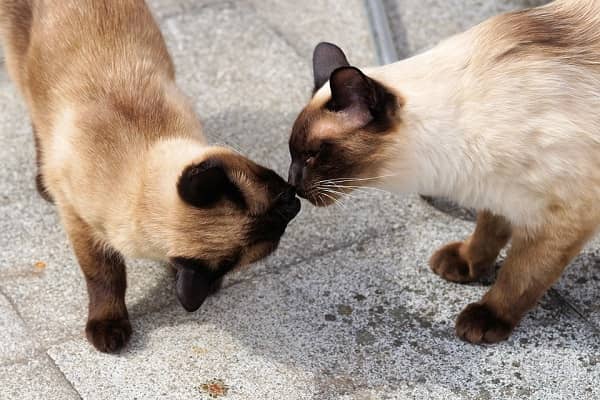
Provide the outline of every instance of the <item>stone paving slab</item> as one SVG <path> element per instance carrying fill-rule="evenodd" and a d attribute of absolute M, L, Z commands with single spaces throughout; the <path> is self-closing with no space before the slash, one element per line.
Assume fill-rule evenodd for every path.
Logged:
<path fill-rule="evenodd" d="M 35 343 L 26 328 L 24 323 L 19 316 L 12 305 L 4 295 L 0 292 L 0 365 L 29 357 L 34 354 Z"/>
<path fill-rule="evenodd" d="M 409 56 L 433 46 L 446 37 L 459 33 L 479 23 L 492 16 L 517 9 L 537 6 L 550 2 L 550 0 L 445 0 L 383 0 L 388 10 L 398 51 L 402 58 Z"/>
<path fill-rule="evenodd" d="M 418 397 L 463 399 L 478 398 L 569 398 L 592 399 L 600 397 L 600 390 L 595 383 L 600 377 L 599 359 L 600 339 L 584 322 L 549 295 L 544 298 L 542 305 L 528 315 L 509 341 L 493 346 L 475 346 L 461 342 L 453 334 L 454 317 L 467 303 L 477 300 L 486 289 L 480 285 L 456 285 L 443 281 L 428 270 L 427 260 L 433 248 L 468 232 L 470 225 L 439 215 L 415 200 L 415 215 L 429 215 L 436 218 L 407 220 L 407 224 L 382 237 L 363 242 L 316 259 L 234 284 L 208 300 L 199 313 L 187 314 L 175 306 L 134 322 L 135 335 L 131 346 L 120 356 L 107 356 L 94 351 L 82 338 L 50 348 L 49 354 L 83 398 L 132 398 L 159 394 L 165 398 L 208 398 L 201 385 L 216 379 L 229 387 L 227 399 L 267 398 L 272 399 L 374 399 Z"/>
<path fill-rule="evenodd" d="M 324 41 L 333 42 L 345 49 L 350 60 L 356 65 L 363 66 L 372 65 L 376 63 L 374 44 L 371 33 L 364 0 L 331 0 L 309 1 L 255 0 L 249 0 L 259 15 L 267 21 L 271 27 L 278 31 L 290 46 L 297 50 L 298 54 L 307 62 L 311 62 L 313 50 L 317 43 Z"/>
<path fill-rule="evenodd" d="M 6 399 L 33 400 L 63 400 L 80 399 L 79 395 L 47 356 L 41 355 L 35 358 L 25 362 L 21 362 L 9 365 L 0 366 L 0 399 Z"/>

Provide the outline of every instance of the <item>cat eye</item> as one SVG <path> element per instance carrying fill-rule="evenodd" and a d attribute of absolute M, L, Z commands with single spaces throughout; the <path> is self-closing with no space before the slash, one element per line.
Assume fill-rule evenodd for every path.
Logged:
<path fill-rule="evenodd" d="M 320 153 L 320 148 L 318 151 L 314 151 L 306 152 L 305 164 L 307 165 L 313 163 Z"/>
<path fill-rule="evenodd" d="M 320 146 L 318 150 L 308 151 L 305 153 L 306 159 L 305 163 L 308 164 L 313 162 L 322 152 L 325 147 L 326 147 L 327 143 L 323 142 Z"/>

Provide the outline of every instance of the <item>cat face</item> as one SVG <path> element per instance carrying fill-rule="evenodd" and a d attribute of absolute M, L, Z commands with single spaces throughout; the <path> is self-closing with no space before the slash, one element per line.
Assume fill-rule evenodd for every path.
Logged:
<path fill-rule="evenodd" d="M 326 206 L 332 204 L 341 195 L 360 185 L 367 178 L 378 176 L 387 160 L 389 151 L 385 150 L 391 145 L 396 126 L 399 122 L 398 116 L 401 105 L 401 99 L 380 83 L 367 76 L 357 68 L 350 66 L 342 50 L 333 44 L 321 43 L 315 48 L 313 62 L 315 85 L 314 96 L 295 121 L 289 143 L 292 161 L 289 172 L 289 183 L 295 187 L 299 195 L 318 206 Z"/>
<path fill-rule="evenodd" d="M 296 198 L 294 188 L 288 184 L 276 173 L 226 149 L 217 149 L 210 152 L 201 160 L 186 167 L 182 173 L 177 185 L 179 199 L 169 241 L 169 252 L 171 263 L 178 270 L 177 285 L 177 296 L 187 311 L 195 311 L 225 274 L 237 267 L 249 264 L 263 258 L 275 250 L 288 224 L 300 211 L 300 201 Z"/>

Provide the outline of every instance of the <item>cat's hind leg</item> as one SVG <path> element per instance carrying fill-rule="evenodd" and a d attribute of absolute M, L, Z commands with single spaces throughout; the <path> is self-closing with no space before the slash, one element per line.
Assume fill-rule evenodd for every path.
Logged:
<path fill-rule="evenodd" d="M 512 244 L 507 257 L 492 288 L 487 292 L 480 302 L 471 304 L 464 309 L 457 318 L 456 333 L 460 338 L 473 343 L 494 343 L 508 338 L 513 330 L 528 310 L 532 308 L 541 297 L 560 276 L 565 268 L 575 255 L 577 255 L 594 230 L 569 227 L 548 227 L 533 237 L 524 230 L 513 229 Z"/>
<path fill-rule="evenodd" d="M 511 236 L 511 227 L 509 222 L 503 217 L 495 215 L 488 211 L 480 211 L 477 216 L 477 224 L 474 232 L 466 241 L 447 244 L 435 252 L 430 261 L 430 266 L 434 272 L 449 281 L 463 283 L 476 281 L 486 274 L 493 266 L 499 253 L 509 241 Z"/>

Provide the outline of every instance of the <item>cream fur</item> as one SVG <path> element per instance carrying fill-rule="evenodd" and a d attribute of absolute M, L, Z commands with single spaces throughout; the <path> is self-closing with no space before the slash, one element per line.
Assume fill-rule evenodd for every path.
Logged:
<path fill-rule="evenodd" d="M 600 1 L 590 0 L 557 1 L 546 7 L 546 13 L 566 9 L 583 16 L 581 30 L 596 36 L 586 39 L 595 45 L 588 50 L 596 54 L 596 59 L 577 60 L 565 50 L 564 58 L 538 55 L 511 58 L 495 63 L 494 59 L 510 45 L 510 17 L 492 19 L 464 33 L 451 38 L 424 54 L 393 64 L 365 70 L 367 74 L 399 93 L 405 100 L 398 132 L 398 145 L 391 149 L 395 161 L 386 166 L 380 175 L 394 175 L 382 181 L 381 186 L 396 191 L 448 197 L 463 205 L 505 216 L 513 225 L 534 229 L 547 221 L 549 207 L 569 208 L 574 214 L 583 213 L 596 220 L 600 217 Z M 328 84 L 315 97 L 329 97 Z"/>

